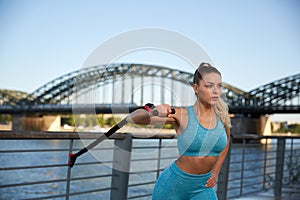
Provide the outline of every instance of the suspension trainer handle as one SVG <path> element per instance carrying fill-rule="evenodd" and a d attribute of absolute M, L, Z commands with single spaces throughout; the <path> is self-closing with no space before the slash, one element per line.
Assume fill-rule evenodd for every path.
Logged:
<path fill-rule="evenodd" d="M 144 109 L 154 116 L 158 116 L 159 114 L 157 110 L 155 108 L 154 104 L 148 103 L 144 106 Z M 175 114 L 175 109 L 173 108 L 171 108 L 171 113 L 169 114 Z"/>
<path fill-rule="evenodd" d="M 75 163 L 77 158 L 88 151 L 89 150 L 93 148 L 107 138 L 108 138 L 121 128 L 128 123 L 127 120 L 127 115 L 123 120 L 118 123 L 97 139 L 86 147 L 80 150 L 76 153 L 75 154 L 71 153 L 70 152 L 69 157 L 68 166 L 72 168 L 73 167 Z M 133 112 L 139 109 L 143 109 L 147 111 L 154 116 L 158 116 L 158 111 L 156 110 L 154 105 L 150 103 L 149 103 L 144 106 L 141 106 L 134 109 L 133 109 L 132 113 Z M 175 114 L 175 110 L 176 109 L 172 108 L 171 114 Z"/>

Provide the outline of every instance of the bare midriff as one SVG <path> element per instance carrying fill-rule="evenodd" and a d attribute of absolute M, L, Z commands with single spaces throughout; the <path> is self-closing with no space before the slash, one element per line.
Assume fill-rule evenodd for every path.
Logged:
<path fill-rule="evenodd" d="M 203 174 L 207 173 L 212 170 L 214 165 L 216 162 L 218 158 L 217 156 L 202 156 L 204 157 L 198 156 L 181 156 L 177 159 L 176 163 L 179 168 L 185 172 L 192 174 Z"/>

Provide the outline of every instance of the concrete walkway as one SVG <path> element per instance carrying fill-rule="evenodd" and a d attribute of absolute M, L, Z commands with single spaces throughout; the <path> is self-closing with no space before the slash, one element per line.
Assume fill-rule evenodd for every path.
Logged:
<path fill-rule="evenodd" d="M 287 195 L 289 194 L 284 193 L 281 195 L 284 195 L 280 198 L 278 198 L 274 197 L 274 195 L 273 191 L 269 191 L 265 192 L 259 192 L 254 194 L 248 195 L 246 195 L 242 197 L 236 198 L 232 198 L 235 200 L 300 200 L 300 193 L 294 193 Z"/>

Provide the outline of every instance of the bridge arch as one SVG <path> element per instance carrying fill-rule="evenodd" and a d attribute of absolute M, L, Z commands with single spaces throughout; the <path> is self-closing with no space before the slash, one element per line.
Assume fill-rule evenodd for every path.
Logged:
<path fill-rule="evenodd" d="M 173 69 L 161 66 L 141 64 L 115 64 L 111 65 L 107 65 L 93 66 L 72 72 L 59 77 L 47 83 L 36 90 L 27 97 L 27 102 L 25 101 L 22 103 L 39 104 L 70 104 L 75 101 L 84 102 L 80 97 L 87 98 L 88 95 L 91 98 L 100 98 L 101 94 L 96 94 L 96 89 L 102 90 L 102 96 L 107 95 L 112 96 L 104 102 L 99 99 L 95 102 L 106 103 L 131 103 L 142 104 L 150 101 L 160 103 L 166 102 L 175 105 L 184 105 L 189 104 L 195 100 L 191 86 L 193 78 L 193 73 L 186 72 L 181 70 Z M 224 83 L 224 90 L 223 94 L 228 103 L 234 105 L 237 100 L 242 98 L 246 93 L 239 89 L 228 84 Z M 187 90 L 191 91 L 189 95 Z M 145 94 L 150 91 L 151 94 Z"/>
<path fill-rule="evenodd" d="M 300 101 L 300 73 L 292 76 L 285 77 L 283 78 L 261 86 L 250 91 L 249 92 L 249 98 L 247 100 L 248 105 L 267 106 L 280 106 L 287 105 L 285 106 L 292 105 L 299 105 Z M 298 98 L 298 102 L 292 102 L 294 101 L 297 96 Z"/>
<path fill-rule="evenodd" d="M 25 92 L 13 90 L 7 90 L 3 89 L 5 90 L 0 90 L 0 106 L 3 105 L 7 105 L 14 106 L 18 105 L 19 101 L 24 98 L 26 98 L 28 94 Z"/>
<path fill-rule="evenodd" d="M 175 105 L 185 105 L 194 102 L 195 98 L 190 85 L 192 84 L 193 74 L 185 71 L 154 65 L 127 63 L 119 63 L 121 64 L 104 65 L 94 66 L 75 71 L 61 76 L 45 84 L 30 94 L 19 92 L 8 92 L 8 90 L 0 90 L 0 104 L 12 106 L 54 104 L 68 104 L 85 102 L 84 98 L 87 99 L 93 99 L 95 103 L 130 103 L 143 104 L 151 101 L 158 103 L 166 102 Z M 258 108 L 276 106 L 286 106 L 295 105 L 299 107 L 300 101 L 300 93 L 299 88 L 300 78 L 300 74 L 295 75 L 286 77 L 261 86 L 248 92 L 246 92 L 228 84 L 224 83 L 223 92 L 223 97 L 231 108 L 238 108 L 241 112 L 246 108 Z"/>

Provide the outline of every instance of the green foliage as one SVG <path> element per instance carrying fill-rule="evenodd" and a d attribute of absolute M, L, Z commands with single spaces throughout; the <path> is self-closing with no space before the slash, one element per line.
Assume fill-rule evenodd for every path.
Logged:
<path fill-rule="evenodd" d="M 171 124 L 166 124 L 162 127 L 165 129 L 174 129 L 174 126 Z"/>
<path fill-rule="evenodd" d="M 98 122 L 101 127 L 104 127 L 105 125 L 105 118 L 104 120 L 103 116 L 98 116 L 97 119 Z"/>
<path fill-rule="evenodd" d="M 0 123 L 4 124 L 8 124 L 7 123 L 12 121 L 12 119 L 11 115 L 5 114 L 0 114 Z"/>
<path fill-rule="evenodd" d="M 93 125 L 97 124 L 97 120 L 92 116 L 86 116 L 72 115 L 69 115 L 62 117 L 61 122 L 62 125 L 67 124 L 71 126 L 76 126 L 74 125 L 81 126 L 95 126 Z"/>
<path fill-rule="evenodd" d="M 277 132 L 282 133 L 290 133 L 288 132 L 293 133 L 300 133 L 300 124 L 291 124 L 287 127 L 286 127 L 282 125 L 281 126 L 280 130 L 279 128 Z"/>
<path fill-rule="evenodd" d="M 113 126 L 120 122 L 122 120 L 119 118 L 110 117 L 105 120 L 105 124 L 109 126 Z"/>
<path fill-rule="evenodd" d="M 99 115 L 95 117 L 95 115 L 68 115 L 62 117 L 61 122 L 62 125 L 67 124 L 71 126 L 82 126 L 86 127 L 101 126 L 101 127 L 108 126 L 113 126 L 117 123 L 121 121 L 121 118 L 110 117 L 105 119 L 104 118 L 103 116 L 99 116 Z"/>

